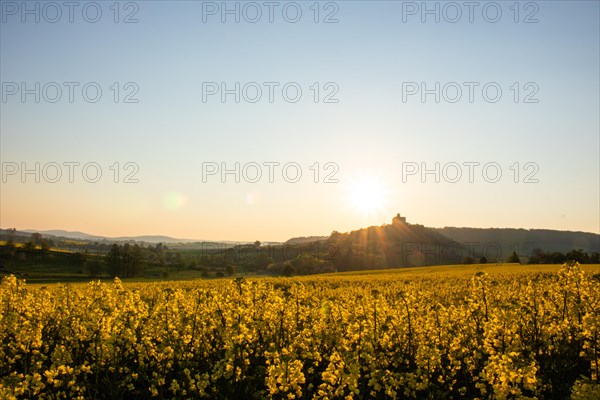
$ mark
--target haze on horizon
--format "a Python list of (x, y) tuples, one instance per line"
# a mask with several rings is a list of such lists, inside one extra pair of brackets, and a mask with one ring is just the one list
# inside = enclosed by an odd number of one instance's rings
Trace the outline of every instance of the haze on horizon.
[[(467, 8), (455, 23), (455, 11), (438, 2), (439, 16), (419, 10), (420, 2), (369, 1), (300, 3), (301, 15), (296, 23), (291, 2), (281, 2), (269, 23), (267, 8), (255, 23), (256, 12), (240, 2), (227, 2), (240, 16), (220, 10), (221, 2), (120, 2), (118, 10), (103, 2), (97, 23), (76, 9), (71, 23), (66, 8), (57, 22), (47, 22), (56, 15), (39, 3), (40, 17), (20, 11), (22, 2), (3, 2), (0, 23), (0, 157), (1, 163), (0, 228), (79, 231), (100, 236), (166, 235), (176, 238), (245, 241), (282, 241), (299, 236), (322, 235), (388, 223), (398, 211), (410, 222), (437, 228), (442, 226), (554, 229), (600, 233), (600, 3), (585, 1), (519, 2), (479, 2), (470, 22)], [(500, 5), (501, 15), (494, 18), (491, 3)]]

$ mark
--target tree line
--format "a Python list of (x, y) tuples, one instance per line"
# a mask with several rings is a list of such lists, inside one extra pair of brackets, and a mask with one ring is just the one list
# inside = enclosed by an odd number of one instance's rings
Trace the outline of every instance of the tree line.
[(574, 249), (566, 253), (556, 252), (546, 252), (539, 248), (533, 250), (528, 262), (530, 264), (562, 264), (568, 261), (575, 261), (581, 264), (596, 264), (600, 263), (600, 253), (596, 252), (589, 253), (585, 252), (581, 249)]

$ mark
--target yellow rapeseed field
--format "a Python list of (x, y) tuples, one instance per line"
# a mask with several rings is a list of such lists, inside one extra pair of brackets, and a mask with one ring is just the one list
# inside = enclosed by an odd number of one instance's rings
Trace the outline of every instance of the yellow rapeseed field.
[(284, 399), (440, 399), (444, 398), (517, 399), (599, 399), (600, 325), (600, 284), (598, 271), (585, 271), (575, 263), (553, 271), (482, 272), (455, 274), (409, 274), (337, 275), (296, 278), (244, 279), (150, 283), (94, 282), (84, 285), (31, 286), (13, 276), (3, 278), (0, 288), (0, 399), (130, 399), (134, 398), (179, 399)]

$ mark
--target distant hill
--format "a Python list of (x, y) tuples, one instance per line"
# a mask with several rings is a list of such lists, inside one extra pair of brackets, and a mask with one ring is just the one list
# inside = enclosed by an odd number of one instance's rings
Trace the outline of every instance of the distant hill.
[(178, 239), (167, 236), (157, 235), (151, 236), (142, 236), (120, 237), (114, 237), (106, 238), (107, 240), (126, 241), (141, 241), (149, 243), (185, 243), (195, 241), (190, 239)]
[(39, 233), (45, 236), (53, 236), (73, 239), (91, 241), (96, 241), (104, 239), (101, 237), (77, 231), (55, 230), (36, 230), (29, 229), (25, 230), (17, 231), (31, 234), (32, 233)]
[(338, 271), (347, 270), (356, 270), (372, 268), (399, 267), (430, 265), (453, 264), (461, 263), (468, 254), (468, 250), (435, 230), (416, 224), (410, 224), (399, 218), (394, 218), (392, 224), (379, 226), (373, 226), (345, 233), (334, 232), (327, 241), (335, 246), (337, 251), (335, 263)]
[[(333, 262), (339, 271), (392, 267), (401, 267), (431, 265), (458, 264), (469, 262), (478, 262), (483, 255), (490, 262), (504, 262), (514, 250), (525, 263), (536, 248), (548, 253), (557, 252), (565, 253), (579, 249), (588, 254), (600, 253), (600, 235), (592, 233), (538, 229), (488, 228), (467, 228), (455, 227), (431, 228), (416, 224), (407, 223), (405, 219), (399, 215), (393, 219), (391, 224), (368, 227), (345, 233), (334, 232), (330, 237), (321, 236), (294, 237), (283, 243), (262, 243), (263, 248), (294, 245), (296, 252), (310, 251), (315, 243), (318, 250), (327, 252), (327, 260)], [(37, 232), (56, 241), (58, 245), (75, 250), (69, 240), (76, 240), (86, 242), (85, 246), (91, 250), (106, 251), (106, 246), (115, 242), (144, 242), (150, 244), (163, 243), (174, 249), (183, 250), (207, 250), (229, 249), (246, 243), (229, 241), (205, 241), (182, 239), (161, 235), (103, 237), (75, 231), (57, 230), (32, 230), (12, 232), (0, 229), (0, 240), (7, 240), (11, 237), (17, 240), (26, 241), (31, 233)], [(283, 256), (270, 255), (276, 261), (285, 261)]]
[(539, 248), (548, 252), (568, 252), (574, 249), (580, 249), (588, 253), (600, 252), (600, 235), (592, 233), (582, 232), (535, 229), (489, 228), (485, 229), (475, 228), (443, 227), (445, 228), (430, 228), (456, 242), (463, 243), (478, 243), (480, 248), (485, 246), (498, 245), (502, 250), (504, 255), (510, 253), (514, 250), (523, 255), (530, 255), (533, 248)]
[(53, 236), (57, 237), (88, 241), (107, 241), (112, 242), (117, 241), (121, 241), (125, 242), (130, 241), (152, 243), (184, 243), (197, 241), (190, 239), (178, 239), (167, 236), (159, 235), (132, 236), (116, 237), (104, 237), (85, 233), (77, 231), (55, 230), (23, 230), (18, 232), (33, 233), (37, 232), (45, 236)]
[(306, 237), (296, 237), (289, 239), (284, 243), (287, 244), (301, 244), (314, 242), (318, 241), (322, 241), (328, 239), (328, 236), (308, 236)]
[(405, 219), (397, 215), (389, 225), (373, 226), (345, 233), (334, 232), (327, 241), (336, 246), (336, 265), (339, 270), (355, 270), (373, 268), (452, 264), (478, 262), (481, 257), (485, 257), (488, 262), (504, 262), (512, 252), (516, 251), (522, 261), (526, 261), (532, 254), (534, 249), (540, 249), (546, 252), (558, 252), (565, 253), (578, 249), (590, 254), (600, 252), (600, 235), (592, 233), (535, 229), (514, 229), (492, 228), (487, 229), (446, 227), (442, 228), (430, 228), (415, 224), (406, 223)]
[[(27, 240), (32, 233), (39, 233), (43, 236), (52, 239), (67, 239), (93, 243), (93, 242), (104, 243), (127, 242), (136, 242), (141, 243), (156, 244), (160, 243), (181, 246), (187, 246), (191, 248), (197, 247), (199, 248), (208, 244), (213, 245), (222, 245), (229, 247), (245, 242), (232, 241), (224, 240), (225, 241), (186, 239), (180, 239), (162, 235), (151, 235), (131, 236), (109, 237), (99, 236), (77, 231), (57, 230), (38, 230), (28, 229), (26, 230), (17, 230), (12, 233), (18, 240)], [(4, 237), (6, 239), (11, 232), (10, 229), (0, 229), (0, 238)]]

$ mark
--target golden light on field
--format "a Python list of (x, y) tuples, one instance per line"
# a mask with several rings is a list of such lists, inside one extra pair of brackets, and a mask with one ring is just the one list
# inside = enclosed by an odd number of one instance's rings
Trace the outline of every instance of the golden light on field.
[(378, 179), (372, 176), (365, 176), (363, 177), (355, 178), (351, 183), (349, 188), (348, 199), (349, 204), (353, 210), (367, 216), (379, 213), (384, 211), (384, 207), (386, 203), (388, 191), (385, 185)]

